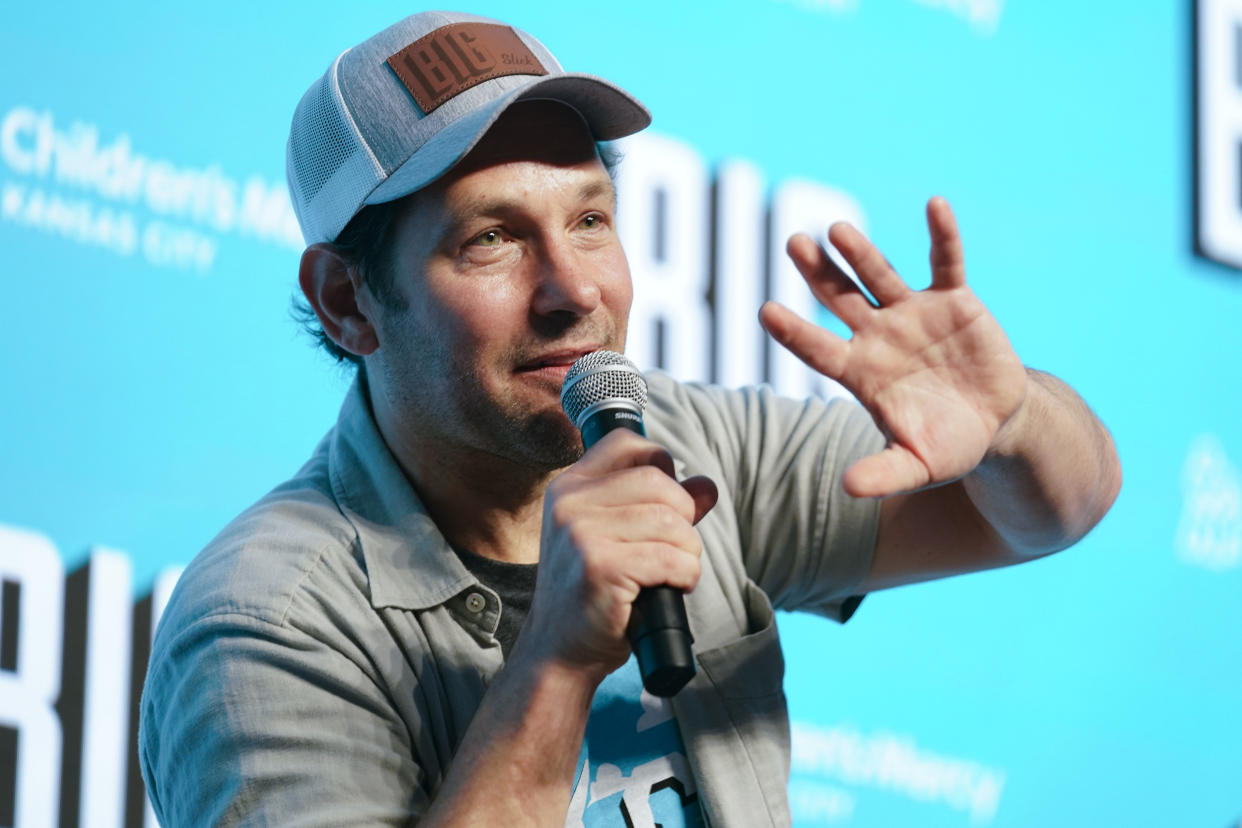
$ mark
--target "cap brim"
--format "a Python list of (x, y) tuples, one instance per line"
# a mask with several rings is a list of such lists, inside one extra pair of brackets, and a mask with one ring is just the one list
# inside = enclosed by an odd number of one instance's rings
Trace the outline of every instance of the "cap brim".
[(465, 157), (510, 106), (523, 100), (538, 99), (561, 101), (581, 114), (596, 140), (612, 140), (640, 131), (651, 123), (650, 113), (639, 101), (620, 88), (598, 77), (582, 74), (559, 74), (537, 78), (483, 106), (476, 108), (439, 131), (370, 193), (363, 203), (378, 204), (395, 200), (425, 187), (446, 173)]

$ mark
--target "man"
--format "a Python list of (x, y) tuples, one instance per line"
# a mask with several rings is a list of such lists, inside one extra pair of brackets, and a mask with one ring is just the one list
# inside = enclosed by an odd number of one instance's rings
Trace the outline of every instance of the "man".
[[(480, 17), (416, 14), (342, 55), (300, 103), (288, 146), (291, 189), (307, 241), (299, 283), (331, 347), (361, 367), (336, 425), (303, 470), (233, 522), (187, 569), (161, 623), (144, 694), (141, 749), (151, 800), (165, 825), (236, 823), (482, 825), (787, 825), (788, 733), (772, 604), (846, 618), (870, 590), (1018, 562), (1073, 544), (1106, 512), (1121, 482), (1109, 435), (1068, 387), (1022, 367), (996, 322), (966, 286), (957, 229), (946, 202), (930, 202), (932, 287), (914, 293), (855, 229), (837, 224), (829, 235), (879, 304), (872, 304), (808, 237), (792, 238), (788, 250), (816, 295), (854, 331), (848, 343), (770, 303), (760, 321), (783, 346), (851, 390), (863, 405), (778, 400), (767, 390), (724, 391), (650, 375), (649, 439), (615, 431), (586, 452), (558, 403), (564, 373), (585, 352), (623, 349), (632, 285), (614, 224), (614, 190), (595, 143), (641, 129), (649, 119), (639, 104), (603, 80), (566, 74), (534, 38)], [(624, 632), (638, 590), (663, 583), (685, 590), (699, 673), (669, 704), (640, 693)]]

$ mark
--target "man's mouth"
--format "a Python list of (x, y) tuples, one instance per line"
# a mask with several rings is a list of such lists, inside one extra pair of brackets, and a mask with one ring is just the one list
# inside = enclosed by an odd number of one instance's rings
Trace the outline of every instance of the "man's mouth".
[(516, 371), (521, 372), (537, 372), (550, 370), (555, 371), (566, 371), (581, 357), (598, 349), (596, 348), (586, 348), (565, 349), (541, 355), (518, 365)]

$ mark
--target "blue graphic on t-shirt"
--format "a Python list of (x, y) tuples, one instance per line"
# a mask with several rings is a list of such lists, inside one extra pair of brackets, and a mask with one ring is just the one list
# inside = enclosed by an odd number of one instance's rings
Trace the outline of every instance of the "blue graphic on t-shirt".
[(653, 696), (643, 689), (636, 659), (632, 657), (603, 681), (595, 694), (580, 758), (577, 778), (565, 825), (592, 828), (700, 828), (704, 825), (694, 780), (677, 723), (669, 701)]

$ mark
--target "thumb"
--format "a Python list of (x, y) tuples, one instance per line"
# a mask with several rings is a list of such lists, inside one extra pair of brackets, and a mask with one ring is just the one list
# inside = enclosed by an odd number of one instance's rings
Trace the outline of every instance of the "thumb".
[(930, 474), (922, 461), (913, 453), (901, 446), (891, 446), (876, 454), (863, 458), (852, 465), (843, 475), (842, 482), (846, 493), (854, 497), (884, 497), (901, 492), (912, 491), (927, 485), (930, 481)]
[(681, 486), (692, 498), (694, 502), (694, 517), (692, 523), (697, 524), (715, 505), (718, 499), (718, 490), (716, 484), (708, 477), (700, 475), (691, 477), (681, 481)]

